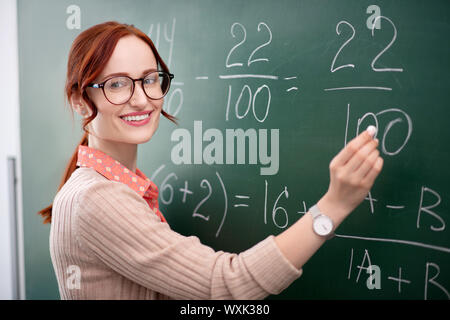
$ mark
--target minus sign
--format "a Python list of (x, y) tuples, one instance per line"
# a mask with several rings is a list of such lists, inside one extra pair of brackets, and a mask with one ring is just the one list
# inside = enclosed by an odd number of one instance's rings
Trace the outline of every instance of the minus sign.
[(404, 206), (396, 206), (386, 205), (386, 208), (395, 209), (403, 209), (406, 207)]
[(199, 76), (194, 78), (197, 80), (207, 80), (208, 78), (208, 76)]

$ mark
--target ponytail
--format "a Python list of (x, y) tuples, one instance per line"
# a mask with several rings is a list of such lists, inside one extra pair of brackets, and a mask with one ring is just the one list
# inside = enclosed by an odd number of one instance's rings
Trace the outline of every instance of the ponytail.
[[(78, 154), (78, 146), (80, 145), (87, 146), (88, 144), (88, 132), (85, 132), (83, 136), (76, 149), (72, 155), (69, 161), (62, 177), (62, 179), (58, 188), (57, 191), (58, 192), (70, 177), (72, 173), (76, 170), (77, 166), (76, 166)], [(52, 210), (53, 204), (50, 204), (49, 206), (45, 208), (38, 212), (44, 219), (44, 224), (49, 223), (51, 223), (52, 214)]]

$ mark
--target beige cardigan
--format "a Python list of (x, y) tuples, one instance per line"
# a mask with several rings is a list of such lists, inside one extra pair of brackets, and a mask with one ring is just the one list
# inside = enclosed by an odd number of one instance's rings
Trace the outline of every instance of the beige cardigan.
[(54, 198), (50, 236), (50, 253), (58, 283), (61, 299), (262, 299), (271, 294), (278, 294), (302, 274), (302, 270), (295, 268), (281, 253), (272, 236), (268, 237), (249, 249), (239, 254), (216, 251), (202, 244), (196, 236), (183, 236), (174, 231), (153, 212), (143, 198), (124, 183), (109, 180), (92, 168), (81, 167), (75, 170), (69, 179)]

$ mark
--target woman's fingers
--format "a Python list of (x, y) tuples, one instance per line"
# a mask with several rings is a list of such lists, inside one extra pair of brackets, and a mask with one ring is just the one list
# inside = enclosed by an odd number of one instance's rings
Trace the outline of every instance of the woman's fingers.
[(356, 137), (347, 144), (345, 148), (342, 149), (332, 161), (333, 165), (337, 167), (342, 166), (343, 166), (353, 157), (356, 152), (368, 142), (372, 140), (372, 138), (370, 134), (369, 134), (366, 129), (365, 131)]
[(378, 158), (379, 154), (379, 150), (375, 148), (371, 152), (367, 157), (366, 159), (360, 166), (355, 173), (356, 176), (361, 178), (362, 180), (372, 168), (375, 164)]
[(384, 161), (383, 158), (379, 157), (378, 157), (375, 163), (371, 169), (366, 175), (363, 179), (362, 182), (363, 185), (367, 185), (372, 186), (377, 176), (378, 176), (382, 169)]
[(370, 140), (364, 145), (355, 153), (353, 155), (351, 159), (347, 162), (345, 166), (345, 170), (349, 173), (353, 173), (354, 172), (365, 162), (367, 158), (378, 145), (378, 141), (376, 140)]

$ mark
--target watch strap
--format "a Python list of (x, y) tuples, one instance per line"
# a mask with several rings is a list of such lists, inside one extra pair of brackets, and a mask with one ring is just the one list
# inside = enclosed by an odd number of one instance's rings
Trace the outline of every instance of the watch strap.
[(315, 218), (320, 215), (322, 214), (322, 213), (318, 207), (317, 204), (313, 205), (309, 210), (309, 211), (311, 214), (313, 218)]

